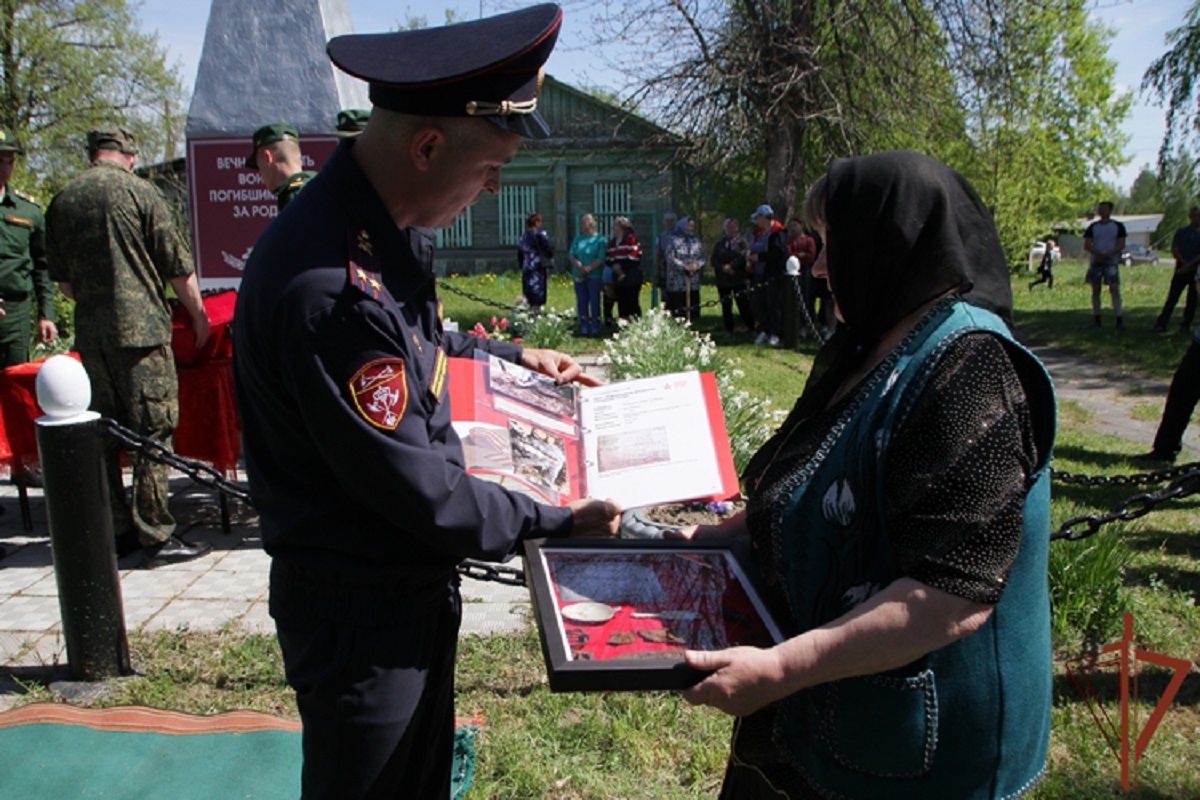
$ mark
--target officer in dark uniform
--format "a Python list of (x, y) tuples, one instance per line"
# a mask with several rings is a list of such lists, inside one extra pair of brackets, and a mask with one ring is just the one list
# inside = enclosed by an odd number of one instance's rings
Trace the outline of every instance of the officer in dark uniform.
[(456, 567), (463, 558), (504, 559), (526, 538), (576, 534), (613, 535), (620, 519), (617, 503), (589, 499), (554, 508), (466, 474), (459, 440), (451, 427), (446, 356), (470, 355), (477, 347), (566, 381), (585, 376), (569, 355), (443, 331), (424, 231), (415, 242), (412, 229), (445, 227), (484, 192), (498, 193), (500, 167), (513, 157), (522, 136), (549, 135), (536, 107), (541, 68), (557, 37), (562, 11), (555, 5), (542, 6), (442, 28), (334, 38), (328, 45), (329, 57), (342, 69), (369, 82), (374, 111), (362, 136), (345, 139), (291, 207), (261, 236), (245, 269), (235, 314), (235, 375), (251, 492), (261, 517), (264, 547), (271, 556), (270, 608), (304, 726), (303, 798), (448, 798), (453, 739), (454, 661), (461, 610)]
[(10, 130), (0, 128), (0, 297), (3, 301), (0, 312), (0, 368), (28, 362), (30, 358), (31, 310), (36, 299), (39, 340), (49, 345), (57, 336), (55, 321), (55, 287), (48, 270), (45, 255), (45, 224), (42, 209), (28, 196), (9, 185), (17, 155), (24, 155), (24, 148)]
[(245, 163), (245, 168), (258, 171), (265, 186), (277, 199), (280, 212), (288, 205), (317, 173), (303, 169), (303, 157), (299, 142), (299, 134), (295, 126), (285, 123), (272, 123), (255, 131), (252, 138), (252, 150)]

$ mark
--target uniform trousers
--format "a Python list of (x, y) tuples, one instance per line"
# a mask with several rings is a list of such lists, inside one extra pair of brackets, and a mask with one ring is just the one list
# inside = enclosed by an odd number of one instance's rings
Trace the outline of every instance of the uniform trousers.
[(326, 609), (326, 613), (295, 613), (299, 607), (295, 600), (281, 602), (278, 558), (272, 568), (272, 608), (289, 684), (294, 688), (303, 725), (302, 800), (375, 800), (385, 798), (410, 798), (414, 800), (446, 800), (450, 796), (454, 733), (454, 668), (462, 602), (455, 586), (430, 599), (397, 603), (392, 614), (363, 614), (352, 611), (364, 603), (378, 605), (379, 593), (355, 590), (342, 582), (333, 594), (341, 599), (331, 603), (349, 613)]
[[(173, 448), (173, 434), (179, 418), (178, 383), (173, 355), (169, 346), (131, 347), (102, 345), (92, 348), (80, 348), (80, 356), (92, 386), (92, 409), (140, 435), (168, 448)], [(125, 494), (120, 461), (121, 446), (111, 435), (104, 438), (104, 450), (115, 536), (135, 531), (142, 547), (164, 542), (174, 534), (176, 523), (169, 509), (169, 468), (131, 451), (129, 457), (133, 467), (133, 496), (132, 509)]]
[(30, 357), (31, 324), (30, 320), (31, 300), (27, 297), (22, 300), (6, 298), (2, 308), (5, 314), (0, 319), (0, 368), (28, 362)]
[(1193, 339), (1173, 377), (1169, 389), (1163, 414), (1154, 441), (1153, 448), (1154, 452), (1163, 455), (1173, 455), (1181, 449), (1183, 436), (1198, 402), (1200, 402), (1200, 343)]
[(1156, 327), (1165, 330), (1178, 301), (1180, 296), (1186, 292), (1181, 328), (1190, 330), (1195, 316), (1197, 304), (1197, 293), (1194, 273), (1190, 271), (1173, 273), (1164, 305), (1156, 321)]

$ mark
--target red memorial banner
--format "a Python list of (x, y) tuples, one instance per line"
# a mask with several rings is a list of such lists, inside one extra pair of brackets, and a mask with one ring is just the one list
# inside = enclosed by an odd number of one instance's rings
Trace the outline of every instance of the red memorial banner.
[[(245, 161), (250, 149), (250, 136), (245, 137), (192, 139), (188, 141), (188, 179), (194, 259), (202, 288), (236, 286), (255, 242), (278, 212), (277, 200), (263, 184), (257, 172), (246, 168)], [(336, 136), (301, 136), (305, 170), (319, 171), (340, 141)]]

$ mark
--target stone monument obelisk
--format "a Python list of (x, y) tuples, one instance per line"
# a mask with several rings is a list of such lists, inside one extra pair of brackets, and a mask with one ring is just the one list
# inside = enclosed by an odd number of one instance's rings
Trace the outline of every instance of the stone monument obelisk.
[(273, 122), (289, 122), (300, 130), (305, 169), (318, 170), (338, 142), (335, 132), (336, 114), (342, 108), (369, 108), (366, 84), (338, 71), (326, 57), (325, 46), (330, 37), (355, 32), (346, 0), (212, 0), (193, 96), (186, 125), (189, 196), (194, 257), (203, 288), (236, 285), (253, 244), (278, 210), (274, 197), (263, 186), (257, 172), (244, 167), (255, 129)]

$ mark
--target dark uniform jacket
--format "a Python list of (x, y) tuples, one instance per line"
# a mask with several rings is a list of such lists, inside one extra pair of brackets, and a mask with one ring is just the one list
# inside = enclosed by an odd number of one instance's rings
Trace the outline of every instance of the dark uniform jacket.
[(0, 203), (0, 295), (7, 304), (19, 303), (27, 299), (31, 294), (35, 296), (38, 319), (55, 320), (54, 300), (55, 288), (47, 267), (45, 248), (45, 221), (41, 208), (28, 197), (8, 186)]
[(165, 289), (170, 280), (192, 274), (192, 261), (176, 227), (170, 207), (155, 186), (114, 162), (98, 161), (57, 193), (47, 212), (47, 246), (51, 276), (57, 281), (70, 283), (77, 303), (75, 315), (76, 344), (80, 350), (114, 346), (136, 348), (169, 344), (172, 338), (171, 309)]
[[(455, 564), (466, 557), (501, 559), (524, 537), (567, 535), (573, 523), (570, 510), (547, 506), (466, 475), (460, 443), (451, 426), (445, 356), (469, 355), (477, 346), (514, 361), (520, 358), (520, 347), (442, 331), (434, 278), (428, 267), (428, 232), (419, 232), (415, 241), (398, 228), (351, 155), (353, 140), (342, 143), (323, 170), (257, 242), (242, 281), (235, 318), (235, 377), (251, 491), (261, 518), (265, 550), (276, 560), (352, 580), (385, 581), (413, 592), (453, 581)], [(272, 614), (278, 611), (273, 581)]]

